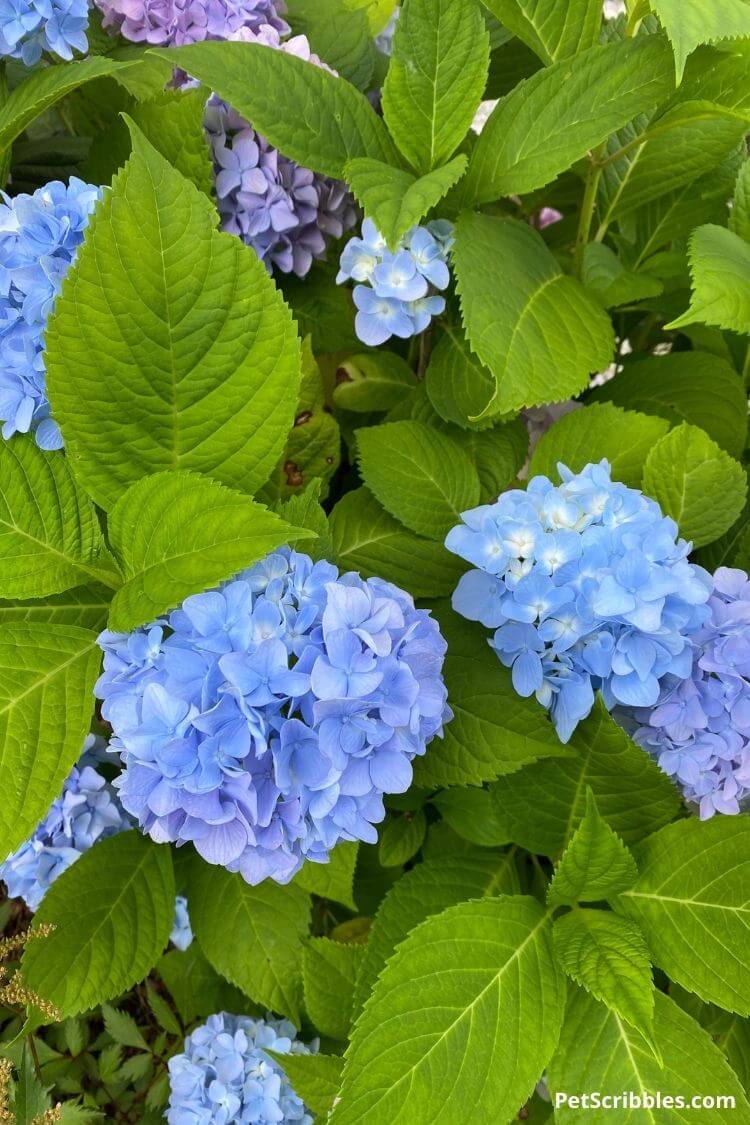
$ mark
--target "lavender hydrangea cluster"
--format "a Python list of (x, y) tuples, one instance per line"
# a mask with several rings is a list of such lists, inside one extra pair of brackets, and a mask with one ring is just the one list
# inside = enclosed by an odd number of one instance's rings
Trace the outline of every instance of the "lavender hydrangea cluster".
[(0, 864), (0, 878), (6, 883), (9, 897), (21, 897), (31, 910), (36, 910), (52, 883), (98, 841), (131, 827), (131, 822), (124, 813), (111, 786), (95, 768), (96, 755), (99, 748), (94, 738), (88, 738), (84, 748), (84, 754), (65, 782), (61, 796), (54, 801), (47, 814), (30, 839)]
[(170, 1096), (166, 1117), (169, 1125), (209, 1125), (273, 1125), (312, 1125), (313, 1118), (293, 1089), (280, 1066), (266, 1051), (272, 1050), (281, 1054), (308, 1054), (317, 1052), (317, 1042), (307, 1045), (296, 1038), (296, 1030), (290, 1022), (269, 1017), (264, 1020), (220, 1013), (211, 1017), (186, 1038), (184, 1051), (169, 1060)]
[(375, 825), (384, 818), (383, 794), (406, 791), (412, 779), (412, 763), (450, 716), (441, 672), (446, 645), (430, 613), (416, 609), (409, 595), (382, 580), (344, 573), (285, 547), (219, 588), (189, 598), (166, 618), (130, 634), (103, 633), (104, 671), (97, 686), (105, 717), (114, 727), (113, 747), (121, 752), (124, 770), (117, 783), (123, 806), (156, 841), (193, 842), (203, 859), (239, 872), (253, 885), (268, 877), (287, 883), (306, 859), (326, 863), (331, 849), (341, 840), (377, 841)]
[(38, 445), (45, 450), (59, 449), (63, 444), (60, 429), (51, 417), (46, 387), (43, 334), (57, 294), (81, 243), (92, 212), (101, 196), (101, 189), (71, 176), (69, 185), (54, 180), (30, 195), (22, 194), (12, 199), (5, 195), (0, 206), (0, 374), (0, 420), (3, 424), (2, 434), (7, 440), (16, 433), (33, 431)]
[(337, 281), (340, 285), (350, 280), (357, 282), (353, 295), (358, 311), (355, 322), (357, 337), (369, 346), (378, 346), (394, 336), (405, 339), (426, 331), (434, 316), (440, 315), (445, 309), (445, 299), (434, 292), (448, 287), (450, 276), (447, 261), (453, 242), (453, 225), (445, 220), (432, 221), (425, 226), (414, 227), (400, 242), (395, 251), (390, 251), (384, 238), (370, 218), (362, 224), (362, 238), (351, 238), (343, 251)]
[(188, 909), (188, 903), (185, 896), (176, 895), (173, 925), (169, 939), (177, 949), (184, 952), (190, 947), (194, 939)]
[(65, 60), (72, 60), (74, 51), (85, 52), (89, 48), (86, 33), (89, 21), (88, 10), (88, 0), (0, 0), (0, 57), (8, 57), (21, 60), (28, 68), (39, 63), (43, 51), (48, 51)]
[(624, 717), (636, 741), (653, 755), (662, 769), (680, 785), (687, 801), (698, 804), (702, 820), (718, 813), (737, 814), (750, 797), (750, 581), (744, 570), (721, 568), (716, 571), (708, 604), (711, 616), (692, 636), (694, 649), (691, 673), (686, 679), (667, 679), (655, 709), (637, 709)]
[(532, 478), (526, 491), (509, 490), (495, 503), (464, 513), (463, 523), (449, 532), (446, 547), (474, 565), (460, 580), (452, 601), (458, 613), (495, 630), (490, 643), (504, 665), (512, 669), (513, 686), (521, 696), (535, 696), (550, 712), (561, 741), (567, 742), (578, 724), (592, 709), (596, 690), (601, 690), (607, 706), (653, 707), (665, 682), (689, 677), (693, 660), (690, 634), (707, 620), (711, 578), (703, 569), (687, 561), (690, 545), (679, 538), (675, 522), (663, 515), (658, 505), (639, 491), (611, 480), (609, 463), (603, 461), (576, 474), (559, 464), (560, 487), (542, 475)]
[(245, 32), (255, 33), (266, 25), (284, 35), (291, 30), (282, 16), (286, 9), (283, 0), (95, 0), (103, 16), (103, 27), (117, 31), (131, 42), (162, 46), (181, 46), (203, 41), (241, 38)]

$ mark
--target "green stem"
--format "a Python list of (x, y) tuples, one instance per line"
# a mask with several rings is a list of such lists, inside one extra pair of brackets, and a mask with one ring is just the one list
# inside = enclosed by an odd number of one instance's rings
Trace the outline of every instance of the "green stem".
[(599, 149), (590, 155), (591, 161), (586, 180), (586, 184), (581, 209), (575, 248), (575, 261), (576, 273), (581, 276), (584, 250), (590, 239), (602, 169), (598, 161)]

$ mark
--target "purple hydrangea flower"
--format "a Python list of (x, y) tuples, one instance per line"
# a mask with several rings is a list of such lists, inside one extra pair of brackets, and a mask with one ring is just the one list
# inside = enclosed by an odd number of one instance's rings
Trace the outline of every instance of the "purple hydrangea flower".
[(513, 684), (520, 696), (535, 696), (550, 712), (561, 740), (567, 743), (579, 721), (590, 712), (597, 689), (602, 691), (606, 705), (654, 706), (668, 677), (683, 679), (690, 675), (693, 652), (689, 634), (707, 620), (711, 577), (701, 568), (686, 561), (691, 546), (678, 538), (677, 525), (641, 492), (610, 480), (610, 467), (605, 460), (576, 474), (559, 464), (560, 487), (541, 475), (530, 480), (527, 491), (510, 490), (495, 503), (464, 513), (462, 524), (450, 531), (445, 545), (475, 567), (461, 578), (452, 599), (457, 612), (494, 630), (491, 644), (503, 664), (512, 669)]
[(169, 1125), (245, 1123), (249, 1125), (312, 1125), (313, 1118), (293, 1089), (280, 1066), (266, 1051), (272, 1050), (281, 1054), (308, 1054), (317, 1052), (317, 1040), (308, 1046), (297, 1039), (295, 1027), (287, 1020), (276, 1020), (269, 1016), (264, 1020), (220, 1013), (211, 1017), (186, 1038), (184, 1052), (169, 1060), (170, 1098), (166, 1117)]
[(412, 779), (412, 761), (450, 718), (441, 671), (446, 644), (428, 612), (416, 609), (408, 594), (385, 582), (337, 572), (334, 566), (284, 548), (219, 588), (189, 598), (167, 618), (130, 634), (103, 633), (104, 672), (97, 685), (104, 715), (114, 728), (113, 748), (121, 752), (124, 770), (116, 783), (123, 805), (156, 841), (192, 842), (205, 860), (239, 872), (252, 884), (269, 877), (286, 883), (307, 859), (326, 863), (331, 849), (341, 840), (377, 841), (375, 825), (384, 818), (383, 794), (406, 791)]
[(177, 949), (184, 952), (191, 946), (194, 938), (189, 915), (187, 898), (177, 894), (175, 902), (175, 909), (172, 929), (169, 940), (174, 944)]
[(750, 798), (750, 580), (743, 570), (720, 568), (715, 572), (713, 589), (708, 604), (710, 618), (690, 637), (694, 645), (691, 674), (687, 679), (669, 679), (664, 685), (656, 707), (618, 713), (637, 741), (654, 756), (661, 768), (679, 784), (687, 801), (698, 804), (701, 818), (706, 819), (717, 813), (737, 814)]
[(0, 0), (0, 57), (9, 57), (19, 59), (27, 66), (35, 66), (39, 61), (44, 50), (48, 51), (65, 60), (72, 60), (74, 51), (85, 52), (89, 48), (86, 33), (88, 25), (88, 0)]
[(61, 448), (63, 440), (58, 427), (51, 417), (46, 389), (43, 334), (61, 284), (83, 240), (90, 216), (102, 194), (101, 189), (71, 176), (69, 186), (54, 180), (30, 195), (22, 194), (12, 199), (5, 195), (0, 206), (0, 419), (3, 423), (2, 436), (7, 439), (17, 432), (33, 432), (39, 447), (48, 450)]
[(282, 34), (289, 33), (289, 26), (281, 16), (287, 10), (283, 0), (95, 0), (103, 16), (103, 26), (117, 31), (131, 42), (162, 46), (180, 46), (208, 40), (221, 40), (239, 38), (245, 30), (254, 33), (267, 26)]
[(131, 827), (131, 822), (122, 809), (113, 789), (94, 767), (100, 755), (101, 740), (88, 737), (82, 758), (66, 780), (61, 796), (54, 801), (44, 819), (29, 839), (0, 865), (0, 878), (7, 884), (9, 897), (21, 897), (31, 910), (36, 910), (49, 887), (55, 880), (97, 842)]

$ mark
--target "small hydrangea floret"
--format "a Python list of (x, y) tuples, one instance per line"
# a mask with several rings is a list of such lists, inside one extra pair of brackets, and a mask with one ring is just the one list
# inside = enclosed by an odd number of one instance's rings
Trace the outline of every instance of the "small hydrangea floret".
[(341, 840), (377, 841), (375, 825), (384, 818), (383, 794), (405, 792), (412, 779), (412, 763), (450, 715), (441, 673), (446, 644), (429, 612), (415, 609), (411, 596), (382, 580), (340, 573), (333, 565), (284, 548), (219, 588), (189, 598), (169, 616), (131, 634), (102, 633), (104, 672), (96, 686), (125, 768), (117, 783), (123, 806), (156, 841), (192, 842), (205, 860), (239, 872), (253, 885), (268, 877), (287, 883), (306, 858), (326, 863), (331, 849)]
[(169, 939), (177, 949), (184, 952), (191, 946), (194, 938), (189, 915), (187, 898), (182, 895), (176, 895), (173, 925)]
[(342, 253), (337, 282), (342, 284), (350, 280), (357, 282), (353, 295), (357, 311), (355, 326), (357, 337), (369, 346), (378, 346), (394, 336), (406, 339), (424, 332), (435, 316), (441, 315), (445, 308), (445, 299), (434, 291), (447, 289), (450, 279), (448, 256), (453, 243), (453, 226), (443, 219), (413, 228), (400, 242), (395, 250), (391, 251), (372, 220), (366, 219), (362, 226), (362, 238), (351, 238)]
[(690, 545), (679, 538), (676, 524), (639, 491), (611, 480), (609, 463), (603, 461), (576, 474), (559, 464), (560, 487), (542, 475), (532, 478), (526, 491), (509, 490), (494, 503), (464, 513), (463, 523), (448, 533), (447, 548), (474, 565), (460, 580), (452, 600), (457, 612), (494, 630), (490, 643), (503, 664), (512, 669), (513, 686), (521, 696), (534, 696), (549, 709), (561, 740), (567, 742), (578, 724), (591, 710), (597, 689), (602, 692), (606, 705), (654, 706), (667, 677), (683, 679), (690, 675), (693, 649), (688, 635), (707, 619), (711, 578), (703, 569), (687, 561)]
[(28, 67), (35, 66), (40, 60), (43, 52), (47, 51), (65, 60), (72, 60), (74, 51), (85, 52), (89, 49), (86, 32), (89, 20), (88, 9), (88, 0), (0, 0), (0, 57), (19, 59)]
[(2, 435), (7, 439), (18, 433), (33, 432), (38, 445), (46, 451), (62, 447), (60, 429), (51, 417), (47, 394), (44, 355), (44, 331), (56, 297), (80, 245), (91, 214), (101, 196), (101, 189), (71, 176), (69, 186), (54, 180), (30, 195), (4, 196), (0, 209), (0, 398), (0, 420), (3, 424)]

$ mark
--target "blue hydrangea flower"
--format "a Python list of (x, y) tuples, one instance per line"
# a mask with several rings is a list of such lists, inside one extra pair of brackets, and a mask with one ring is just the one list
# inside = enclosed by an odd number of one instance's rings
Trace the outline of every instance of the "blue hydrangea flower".
[(703, 569), (686, 561), (691, 546), (679, 538), (676, 524), (639, 491), (611, 481), (609, 464), (604, 460), (575, 474), (559, 464), (560, 487), (541, 475), (531, 480), (526, 491), (508, 490), (496, 502), (463, 514), (463, 523), (450, 531), (445, 545), (475, 567), (460, 579), (453, 597), (455, 611), (494, 630), (491, 644), (503, 664), (512, 669), (513, 686), (521, 696), (533, 696), (549, 709), (561, 740), (567, 743), (579, 721), (590, 712), (597, 689), (602, 691), (606, 705), (654, 706), (667, 676), (682, 680), (691, 674), (692, 648), (689, 634), (705, 622), (712, 579)]
[(86, 52), (88, 48), (86, 32), (88, 25), (88, 0), (0, 0), (0, 56), (20, 59), (29, 68), (39, 62), (43, 51), (48, 51), (65, 60), (73, 59), (73, 51)]
[(7, 884), (9, 897), (21, 897), (31, 910), (36, 910), (50, 885), (99, 840), (109, 837), (132, 826), (122, 809), (112, 788), (94, 767), (100, 755), (100, 741), (89, 737), (84, 747), (84, 754), (65, 782), (61, 796), (53, 803), (47, 814), (30, 839), (0, 864), (0, 878)]
[(317, 1052), (317, 1040), (308, 1046), (297, 1039), (295, 1027), (287, 1020), (276, 1020), (269, 1016), (264, 1020), (220, 1013), (211, 1017), (186, 1038), (184, 1051), (169, 1060), (170, 1096), (166, 1117), (169, 1125), (229, 1125), (233, 1123), (240, 1125), (312, 1125), (313, 1118), (293, 1089), (278, 1063), (266, 1051), (272, 1050), (282, 1054), (308, 1054)]
[(179, 951), (186, 951), (191, 945), (194, 938), (189, 916), (187, 898), (177, 894), (176, 899), (173, 926), (169, 939)]
[(617, 712), (637, 742), (653, 755), (662, 769), (680, 786), (687, 801), (698, 804), (701, 818), (706, 819), (717, 813), (736, 814), (750, 801), (750, 580), (743, 570), (721, 568), (715, 572), (713, 589), (708, 604), (710, 617), (691, 637), (694, 646), (691, 673), (687, 679), (667, 678), (655, 708)]
[(370, 346), (378, 346), (393, 337), (409, 338), (425, 331), (434, 317), (439, 315), (445, 310), (445, 299), (433, 291), (446, 289), (451, 278), (447, 262), (453, 242), (453, 226), (445, 220), (432, 221), (425, 227), (415, 227), (402, 239), (394, 253), (389, 250), (383, 237), (369, 218), (362, 224), (362, 237), (350, 239), (342, 254), (337, 281), (340, 285), (350, 280), (357, 282), (353, 295), (357, 311), (355, 327), (359, 339)]
[(406, 791), (412, 779), (412, 759), (422, 753), (450, 715), (441, 673), (446, 644), (428, 612), (416, 609), (409, 595), (384, 581), (339, 573), (335, 567), (284, 547), (221, 587), (189, 598), (166, 618), (130, 634), (101, 634), (105, 670), (97, 685), (104, 716), (114, 727), (112, 747), (121, 753), (124, 771), (116, 783), (124, 806), (156, 841), (191, 842), (207, 862), (223, 865), (255, 884), (268, 877), (287, 883), (306, 858), (324, 863), (339, 840), (377, 841), (375, 825), (384, 818), (383, 794)]
[(30, 195), (22, 194), (12, 199), (5, 195), (0, 206), (0, 419), (3, 423), (2, 436), (7, 439), (17, 432), (33, 432), (39, 446), (47, 451), (62, 447), (61, 431), (52, 418), (46, 392), (43, 336), (47, 321), (65, 275), (75, 257), (91, 215), (101, 195), (101, 189), (71, 176), (69, 186), (54, 180)]

